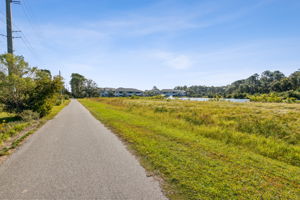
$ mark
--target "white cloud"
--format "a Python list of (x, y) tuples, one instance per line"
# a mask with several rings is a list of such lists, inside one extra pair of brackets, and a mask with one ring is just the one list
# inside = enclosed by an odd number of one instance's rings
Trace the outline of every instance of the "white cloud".
[[(134, 12), (119, 13), (106, 19), (94, 18), (87, 21), (80, 21), (75, 25), (66, 25), (56, 22), (52, 24), (35, 25), (34, 29), (39, 30), (37, 34), (24, 22), (21, 27), (36, 51), (40, 56), (42, 61), (30, 61), (35, 59), (19, 40), (15, 41), (17, 50), (29, 60), (31, 64), (50, 69), (54, 72), (61, 70), (67, 79), (72, 72), (77, 72), (95, 80), (101, 85), (118, 87), (122, 84), (129, 87), (144, 86), (150, 87), (154, 84), (162, 83), (170, 86), (183, 83), (190, 84), (223, 84), (238, 79), (241, 75), (259, 71), (268, 68), (273, 62), (282, 69), (287, 66), (300, 64), (296, 54), (299, 50), (299, 40), (282, 41), (279, 45), (277, 40), (268, 42), (264, 40), (255, 42), (248, 41), (247, 44), (236, 43), (231, 47), (219, 45), (213, 47), (208, 44), (185, 47), (179, 44), (175, 46), (180, 36), (183, 41), (190, 38), (182, 33), (187, 30), (198, 29), (203, 29), (232, 21), (247, 14), (259, 5), (231, 11), (219, 12), (223, 5), (215, 2), (206, 6), (191, 7), (160, 9), (138, 10)], [(287, 53), (282, 54), (281, 51), (288, 52), (288, 56), (284, 57)], [(5, 26), (2, 26), (3, 32), (5, 32)], [(179, 33), (183, 35), (174, 35)]]
[[(171, 9), (161, 9), (161, 3), (148, 9), (142, 9), (135, 12), (130, 12), (108, 19), (96, 20), (82, 25), (86, 28), (101, 32), (114, 37), (133, 36), (133, 37), (140, 36), (144, 36), (154, 34), (163, 34), (174, 33), (180, 31), (192, 29), (201, 29), (206, 28), (224, 23), (235, 20), (266, 4), (271, 0), (267, 0), (263, 1), (257, 1), (245, 7), (242, 7), (237, 10), (230, 10), (220, 13), (220, 9), (222, 9), (222, 5), (227, 1), (220, 3), (213, 2), (199, 3), (187, 6), (179, 7)], [(170, 7), (173, 3), (164, 5)]]
[(190, 57), (185, 55), (166, 52), (161, 51), (161, 52), (154, 53), (154, 57), (159, 59), (163, 65), (167, 66), (174, 69), (182, 70), (190, 68), (192, 65), (193, 64)]

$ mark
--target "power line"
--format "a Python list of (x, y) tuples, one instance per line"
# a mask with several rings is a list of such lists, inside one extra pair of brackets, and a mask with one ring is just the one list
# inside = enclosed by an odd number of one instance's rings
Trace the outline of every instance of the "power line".
[[(11, 13), (12, 12), (9, 12), (11, 8), (9, 10), (10, 4), (10, 3), (14, 3), (17, 4), (22, 5), (20, 1), (16, 1), (6, 0), (8, 6), (7, 7), (7, 18), (8, 16), (7, 25), (7, 35), (1, 34), (0, 35), (1, 36), (7, 37), (8, 51), (9, 49), (8, 53), (12, 53), (13, 55), (14, 50), (12, 44), (12, 40), (17, 38), (22, 40), (22, 41), (26, 48), (30, 51), (32, 55), (40, 60), (39, 56), (38, 55), (24, 33), (25, 32), (19, 31), (21, 30), (11, 19), (11, 17), (9, 21), (9, 15), (11, 16)], [(24, 14), (26, 15), (31, 26), (34, 29), (28, 13), (23, 9)], [(20, 36), (14, 37), (13, 34), (14, 33), (19, 33), (22, 35)], [(13, 31), (13, 26), (17, 28), (18, 29), (17, 31)], [(6, 15), (4, 14), (3, 14), (0, 10), (0, 14), (4, 16)], [(10, 34), (11, 32), (11, 36)]]
[[(37, 30), (33, 24), (33, 18), (31, 14), (29, 13), (33, 13), (32, 10), (28, 4), (26, 0), (22, 0), (22, 4), (20, 4), (22, 8), (23, 12), (25, 16), (25, 17), (29, 23), (31, 28), (36, 35), (36, 36), (40, 35)], [(30, 42), (30, 40), (28, 40), (24, 32), (22, 31), (21, 30), (22, 37), (22, 41), (28, 50), (36, 57), (40, 60), (40, 57), (38, 55)]]
[(26, 10), (29, 11), (29, 13), (28, 11), (30, 18), (31, 16), (31, 19), (35, 18), (33, 10), (27, 0), (23, 0), (23, 4)]
[(36, 32), (37, 32), (36, 29), (33, 24), (33, 18), (31, 14), (29, 13), (31, 13), (28, 8), (28, 6), (26, 6), (27, 4), (25, 0), (23, 0), (21, 6), (24, 14), (32, 29), (33, 30)]

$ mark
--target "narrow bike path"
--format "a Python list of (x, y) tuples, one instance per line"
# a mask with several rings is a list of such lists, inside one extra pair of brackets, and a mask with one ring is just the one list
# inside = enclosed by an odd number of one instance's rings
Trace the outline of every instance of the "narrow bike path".
[(47, 123), (36, 133), (16, 152), (0, 166), (0, 199), (85, 199), (122, 200), (130, 199), (135, 200), (157, 200), (166, 198), (162, 193), (158, 182), (151, 177), (147, 177), (145, 171), (140, 165), (136, 159), (113, 133), (107, 129), (97, 120), (76, 100), (72, 100), (70, 104), (64, 109), (52, 120)]

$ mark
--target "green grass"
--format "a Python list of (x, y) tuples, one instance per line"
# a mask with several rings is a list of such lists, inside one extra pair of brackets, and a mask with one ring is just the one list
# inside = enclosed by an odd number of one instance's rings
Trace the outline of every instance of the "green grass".
[(0, 118), (4, 118), (9, 117), (9, 113), (4, 112), (0, 112)]
[(30, 126), (30, 123), (21, 121), (19, 118), (12, 114), (11, 114), (3, 112), (1, 113), (0, 114), (0, 148), (3, 143), (4, 142), (17, 134), (23, 130), (27, 127)]
[[(24, 130), (29, 127), (33, 126), (32, 129), (34, 129), (42, 125), (47, 121), (51, 119), (63, 109), (69, 102), (70, 101), (65, 101), (64, 103), (59, 106), (54, 106), (51, 111), (48, 115), (38, 120), (34, 120), (30, 122), (25, 122), (20, 119), (13, 114), (10, 114), (5, 112), (1, 112), (0, 115), (0, 147), (4, 142), (17, 135)], [(11, 148), (4, 148), (6, 149), (0, 151), (0, 156), (5, 153), (10, 149), (14, 148), (29, 135), (34, 132), (31, 129), (30, 131), (20, 138), (13, 142)]]
[(113, 129), (136, 153), (141, 159), (142, 164), (149, 170), (163, 178), (165, 191), (170, 199), (300, 199), (300, 189), (300, 104), (237, 103), (223, 102), (198, 102), (174, 100), (129, 99), (123, 98), (100, 98), (98, 99), (84, 99), (79, 101), (89, 109), (94, 116)]

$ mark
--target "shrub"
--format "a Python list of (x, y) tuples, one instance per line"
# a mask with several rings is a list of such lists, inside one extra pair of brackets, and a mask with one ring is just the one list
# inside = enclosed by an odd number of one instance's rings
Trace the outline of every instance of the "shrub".
[(140, 99), (142, 97), (134, 95), (129, 97), (131, 98), (129, 99)]
[(161, 95), (156, 95), (158, 96), (147, 97), (147, 99), (165, 99), (165, 97)]
[[(29, 67), (29, 63), (25, 62), (23, 57), (11, 55), (12, 54), (5, 54), (0, 56), (0, 62), (3, 66), (0, 70), (0, 86), (1, 90), (0, 95), (0, 104), (4, 104), (4, 110), (8, 112), (15, 113), (21, 113), (26, 110), (31, 110), (38, 113), (42, 116), (46, 115), (55, 104), (55, 100), (58, 96), (57, 94), (62, 90), (63, 86), (62, 78), (59, 76), (52, 77), (50, 71), (46, 70), (40, 70), (36, 68)], [(10, 70), (12, 72), (8, 74), (6, 72)]]
[(293, 92), (287, 93), (289, 92), (285, 92), (283, 93), (273, 93), (267, 94), (253, 95), (249, 95), (248, 98), (253, 102), (269, 102), (282, 103), (280, 102), (289, 103), (293, 103), (297, 102), (297, 96), (295, 91), (295, 93)]
[(57, 99), (55, 103), (55, 106), (57, 106), (61, 105), (63, 100), (61, 99)]
[(297, 99), (292, 97), (290, 98), (286, 98), (284, 101), (284, 102), (289, 103), (294, 103), (298, 100)]
[(168, 109), (165, 107), (156, 107), (154, 110), (155, 113), (159, 113), (168, 112)]
[(28, 121), (26, 122), (39, 119), (39, 113), (35, 112), (34, 112), (31, 110), (24, 110), (23, 112), (19, 114), (19, 118), (20, 116), (23, 121)]
[(35, 108), (37, 108), (34, 110), (40, 114), (40, 118), (41, 117), (45, 116), (50, 113), (51, 109), (52, 108), (54, 104), (52, 100), (51, 102), (51, 99), (50, 99), (46, 101), (41, 104), (36, 106)]
[(69, 100), (70, 98), (70, 96), (66, 94), (65, 93), (64, 98), (65, 100)]
[(278, 103), (284, 102), (288, 103), (292, 103), (296, 102), (296, 100), (295, 98), (283, 97), (278, 95), (280, 94), (275, 93), (271, 93), (269, 94), (265, 94), (249, 96), (247, 97), (251, 100), (249, 101), (256, 102), (266, 102), (273, 103), (271, 102)]

